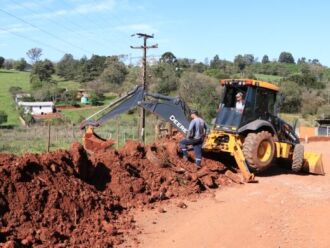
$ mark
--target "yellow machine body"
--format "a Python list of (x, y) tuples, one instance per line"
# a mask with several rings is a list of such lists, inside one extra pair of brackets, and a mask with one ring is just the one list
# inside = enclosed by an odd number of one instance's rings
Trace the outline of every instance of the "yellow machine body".
[[(204, 142), (203, 149), (207, 151), (218, 152), (226, 152), (233, 156), (238, 166), (241, 171), (246, 182), (254, 181), (254, 174), (250, 172), (245, 159), (244, 155), (242, 151), (242, 145), (245, 139), (238, 134), (225, 132), (226, 131), (211, 130)], [(314, 174), (324, 175), (324, 171), (321, 154), (316, 153), (312, 152), (304, 152), (304, 160), (303, 171)], [(275, 151), (274, 158), (292, 159), (292, 155), (294, 146), (292, 144), (281, 142), (275, 142)]]
[(304, 158), (303, 171), (313, 174), (324, 175), (325, 173), (322, 160), (322, 154), (317, 153), (313, 152), (304, 152)]

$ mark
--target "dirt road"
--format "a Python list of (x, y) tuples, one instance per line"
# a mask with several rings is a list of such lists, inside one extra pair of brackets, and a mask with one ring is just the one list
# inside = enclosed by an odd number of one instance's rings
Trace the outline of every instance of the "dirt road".
[(321, 176), (287, 174), (283, 171), (272, 170), (266, 175), (258, 177), (260, 183), (254, 184), (236, 185), (217, 190), (213, 196), (210, 194), (202, 196), (196, 201), (184, 201), (189, 206), (185, 209), (177, 207), (177, 202), (173, 201), (163, 207), (167, 211), (161, 214), (158, 209), (144, 211), (136, 216), (137, 223), (141, 228), (142, 233), (139, 237), (141, 247), (178, 247), (307, 247), (330, 247), (330, 146), (330, 142), (305, 144), (305, 149), (323, 153), (323, 161), (327, 175)]

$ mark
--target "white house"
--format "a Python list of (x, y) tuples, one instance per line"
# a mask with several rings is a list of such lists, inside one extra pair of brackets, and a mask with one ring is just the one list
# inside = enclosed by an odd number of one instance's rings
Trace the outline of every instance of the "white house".
[(29, 113), (33, 115), (40, 115), (44, 114), (53, 113), (55, 109), (54, 104), (53, 102), (18, 102), (18, 106), (22, 107), (23, 108), (25, 113)]

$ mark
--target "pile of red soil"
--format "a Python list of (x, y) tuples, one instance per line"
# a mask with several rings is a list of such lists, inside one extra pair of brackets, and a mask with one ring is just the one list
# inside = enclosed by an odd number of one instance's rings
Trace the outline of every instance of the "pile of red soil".
[(123, 232), (131, 227), (132, 218), (125, 214), (126, 210), (121, 207), (116, 197), (109, 192), (103, 192), (99, 190), (91, 183), (96, 177), (105, 175), (98, 175), (99, 171), (90, 164), (81, 145), (75, 143), (70, 151), (59, 151), (41, 155), (27, 154), (21, 157), (9, 155), (0, 155), (0, 243), (5, 243), (14, 247), (49, 247), (57, 245), (61, 247), (108, 247), (123, 242)]
[(124, 242), (125, 236), (134, 226), (134, 219), (129, 213), (129, 208), (148, 205), (174, 197), (183, 197), (228, 184), (232, 181), (223, 174), (226, 170), (222, 163), (208, 159), (203, 159), (203, 168), (198, 171), (192, 161), (185, 162), (178, 156), (176, 139), (168, 140), (164, 139), (156, 144), (145, 147), (136, 142), (130, 141), (119, 151), (111, 150), (103, 150), (88, 157), (86, 152), (80, 144), (73, 144), (69, 151), (61, 151), (39, 155), (29, 154), (19, 157), (12, 155), (0, 154), (0, 242), (13, 247), (48, 247), (52, 246), (61, 247), (110, 247)]

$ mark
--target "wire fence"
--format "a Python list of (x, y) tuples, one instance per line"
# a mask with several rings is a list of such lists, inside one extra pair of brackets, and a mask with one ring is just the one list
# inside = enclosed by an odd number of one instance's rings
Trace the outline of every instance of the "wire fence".
[[(64, 125), (56, 126), (48, 124), (44, 124), (42, 125), (34, 125), (30, 127), (19, 127), (12, 129), (0, 129), (0, 152), (6, 152), (10, 153), (21, 154), (29, 152), (34, 153), (41, 153), (49, 150), (52, 151), (59, 149), (68, 149), (73, 142), (82, 142), (82, 138), (85, 130), (80, 130), (79, 126), (75, 125)], [(139, 129), (139, 124), (137, 120), (131, 120), (127, 121), (119, 119), (111, 120), (107, 125), (95, 129), (96, 134), (105, 139), (111, 139), (115, 141), (116, 148), (119, 148), (124, 145), (127, 140), (139, 140), (140, 136)], [(156, 139), (155, 126), (158, 120), (152, 119), (147, 121), (146, 126), (145, 139), (146, 137), (146, 143), (151, 143)]]

